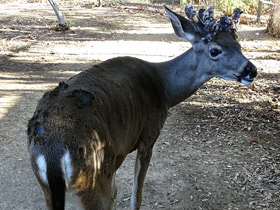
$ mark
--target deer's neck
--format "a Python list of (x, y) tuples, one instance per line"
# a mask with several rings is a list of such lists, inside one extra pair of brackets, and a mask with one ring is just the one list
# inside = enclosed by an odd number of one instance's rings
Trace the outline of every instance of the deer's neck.
[(158, 74), (163, 84), (167, 97), (168, 102), (170, 107), (171, 107), (181, 102), (190, 96), (203, 84), (211, 78), (210, 74), (205, 73), (207, 72), (207, 67), (204, 62), (198, 62), (204, 59), (203, 54), (195, 53), (192, 48), (181, 55), (172, 60), (165, 62), (157, 64), (157, 68)]

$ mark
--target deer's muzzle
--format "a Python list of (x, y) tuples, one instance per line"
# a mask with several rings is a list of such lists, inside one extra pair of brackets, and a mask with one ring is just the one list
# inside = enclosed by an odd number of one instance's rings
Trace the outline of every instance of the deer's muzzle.
[(250, 85), (253, 81), (254, 79), (257, 75), (257, 69), (249, 60), (248, 63), (244, 68), (243, 72), (241, 74), (238, 78), (238, 81), (245, 85)]

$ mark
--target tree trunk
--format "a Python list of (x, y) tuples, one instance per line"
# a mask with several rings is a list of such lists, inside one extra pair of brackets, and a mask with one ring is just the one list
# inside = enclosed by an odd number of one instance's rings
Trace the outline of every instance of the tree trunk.
[(275, 3), (278, 4), (278, 5), (274, 7), (274, 10), (268, 22), (267, 30), (269, 34), (270, 34), (276, 37), (280, 37), (280, 0), (275, 0)]
[(48, 0), (52, 7), (56, 15), (58, 20), (58, 24), (61, 26), (64, 26), (65, 25), (65, 21), (64, 16), (60, 10), (59, 9), (55, 2), (52, 0)]

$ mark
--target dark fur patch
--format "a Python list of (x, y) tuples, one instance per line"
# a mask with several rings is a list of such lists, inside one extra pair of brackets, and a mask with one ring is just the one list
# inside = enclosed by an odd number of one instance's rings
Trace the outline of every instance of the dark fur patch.
[(64, 82), (59, 82), (59, 86), (58, 87), (60, 91), (67, 89), (69, 87), (68, 84), (67, 84), (63, 81)]
[(81, 145), (78, 149), (78, 155), (82, 158), (84, 158), (86, 152), (85, 151), (83, 147)]
[(72, 96), (76, 97), (76, 98), (82, 102), (82, 104), (86, 105), (90, 105), (91, 103), (95, 98), (95, 96), (91, 93), (87, 91), (83, 90), (79, 89), (81, 90), (75, 90), (72, 92)]
[(59, 93), (57, 89), (55, 89), (49, 93), (50, 99), (51, 99), (58, 96)]

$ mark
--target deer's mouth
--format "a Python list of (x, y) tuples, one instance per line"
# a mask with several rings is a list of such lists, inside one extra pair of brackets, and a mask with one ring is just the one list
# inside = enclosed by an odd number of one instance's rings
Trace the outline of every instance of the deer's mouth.
[(254, 80), (250, 78), (241, 78), (241, 83), (245, 85), (250, 85)]
[(251, 83), (255, 80), (249, 76), (251, 75), (246, 75), (248, 76), (243, 77), (245, 76), (235, 76), (237, 77), (237, 81), (245, 85), (251, 85)]

